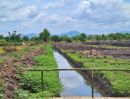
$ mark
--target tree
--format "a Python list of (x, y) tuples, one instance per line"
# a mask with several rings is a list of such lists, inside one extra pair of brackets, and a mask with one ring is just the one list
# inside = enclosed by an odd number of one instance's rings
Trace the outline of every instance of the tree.
[(29, 41), (29, 38), (26, 36), (25, 35), (22, 39), (25, 41)]
[(0, 39), (4, 39), (3, 35), (0, 35)]
[(51, 38), (52, 41), (56, 41), (57, 42), (61, 41), (60, 37), (56, 35), (52, 35)]
[(71, 38), (66, 35), (62, 36), (61, 35), (61, 40), (65, 41), (66, 42), (72, 42)]
[(4, 39), (0, 39), (0, 46), (3, 46), (8, 44), (8, 42)]
[(17, 31), (14, 31), (12, 34), (9, 32), (8, 31), (9, 37), (8, 36), (9, 40), (13, 41), (14, 42), (20, 42), (21, 41), (20, 34), (16, 34)]
[(102, 40), (107, 40), (106, 36), (103, 34), (101, 36)]
[(44, 31), (39, 34), (40, 36), (40, 40), (45, 41), (49, 41), (50, 36), (50, 32), (46, 29), (48, 28), (46, 28), (43, 30)]
[(85, 33), (80, 33), (79, 37), (78, 38), (81, 42), (85, 42), (86, 38), (86, 37)]
[(40, 41), (40, 38), (38, 37), (33, 37), (29, 40), (36, 41)]
[(103, 38), (99, 35), (95, 35), (95, 39), (98, 41), (99, 41)]

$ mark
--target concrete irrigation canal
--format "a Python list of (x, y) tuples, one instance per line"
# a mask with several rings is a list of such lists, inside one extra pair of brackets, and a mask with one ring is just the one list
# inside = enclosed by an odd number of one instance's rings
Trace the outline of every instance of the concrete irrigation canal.
[[(71, 96), (87, 96), (91, 97), (92, 95), (91, 85), (88, 81), (83, 78), (81, 74), (76, 71), (59, 71), (59, 77), (63, 86), (63, 89), (61, 93), (60, 94), (61, 97), (68, 96), (68, 97)], [(55, 51), (54, 50), (54, 55), (59, 69), (69, 69), (73, 68), (69, 62), (68, 62), (66, 58), (62, 56), (59, 52)], [(94, 96), (99, 97), (101, 97), (102, 96), (100, 92), (98, 90), (94, 89)]]

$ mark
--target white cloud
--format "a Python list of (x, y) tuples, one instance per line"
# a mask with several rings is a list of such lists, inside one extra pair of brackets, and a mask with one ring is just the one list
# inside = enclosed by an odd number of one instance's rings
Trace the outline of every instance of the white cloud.
[[(82, 26), (86, 26), (92, 28), (92, 26), (97, 26), (99, 28), (98, 26), (101, 25), (105, 26), (103, 27), (105, 28), (109, 27), (109, 25), (115, 24), (115, 27), (119, 27), (120, 23), (121, 24), (126, 22), (128, 25), (128, 22), (127, 22), (130, 17), (130, 12), (127, 10), (130, 5), (125, 3), (123, 0), (101, 0), (84, 0), (80, 1), (78, 8), (77, 8), (73, 10), (75, 13), (71, 12), (74, 14), (72, 15), (60, 15), (60, 13), (53, 13), (46, 15), (45, 13), (50, 9), (55, 9), (61, 7), (65, 7), (66, 3), (65, 4), (64, 0), (59, 1), (61, 2), (54, 2), (56, 3), (50, 2), (44, 7), (44, 8), (48, 9), (47, 11), (44, 9), (46, 11), (41, 12), (37, 18), (37, 19), (41, 21), (45, 24), (57, 25), (62, 26), (74, 25), (71, 27), (76, 27), (80, 28)], [(69, 1), (68, 3), (70, 3)], [(117, 24), (118, 26), (116, 26)]]
[[(46, 27), (54, 31), (54, 32), (67, 31), (71, 29), (72, 30), (77, 30), (86, 32), (87, 31), (107, 31), (111, 29), (112, 30), (116, 31), (120, 29), (129, 29), (130, 23), (130, 10), (129, 12), (130, 7), (130, 3), (126, 2), (123, 0), (47, 0), (31, 0), (27, 1), (21, 0), (1, 0), (0, 5), (0, 24), (1, 28), (0, 32), (3, 31), (7, 31), (6, 25), (10, 28), (17, 29), (18, 31), (18, 29), (26, 31), (30, 30), (35, 28), (37, 29), (36, 31), (42, 28)], [(15, 24), (17, 26), (13, 26)]]
[[(130, 15), (128, 16), (129, 11), (125, 9), (128, 7), (130, 7), (130, 5), (124, 4), (126, 3), (122, 0), (84, 0), (80, 2), (78, 9), (76, 13), (76, 14), (80, 20), (83, 19), (88, 20), (95, 23), (102, 24), (112, 24), (120, 22), (124, 22), (128, 21), (128, 19), (130, 16)], [(127, 16), (126, 14), (127, 12)]]
[(23, 7), (15, 11), (13, 16), (12, 16), (13, 18), (15, 14), (16, 16), (16, 17), (20, 18), (24, 18), (22, 19), (27, 18), (32, 18), (37, 16), (38, 12), (37, 7), (34, 5), (29, 5), (31, 6)]
[(71, 3), (71, 0), (59, 0), (55, 2), (50, 2), (46, 4), (48, 5), (45, 5), (44, 10), (47, 10), (52, 9), (65, 7), (66, 5)]
[[(4, 10), (9, 9), (7, 10), (11, 9), (15, 9), (18, 8), (21, 4), (22, 3), (21, 0), (10, 0), (12, 1), (8, 0), (1, 0), (0, 3), (0, 9), (6, 9)], [(14, 4), (14, 2), (15, 2), (15, 3)]]
[(37, 14), (37, 7), (34, 5), (32, 5), (24, 6), (20, 0), (16, 0), (10, 1), (11, 0), (6, 0), (2, 2), (1, 1), (0, 8), (1, 9), (0, 16), (0, 22), (9, 22), (22, 21), (32, 17), (35, 17)]
[(20, 5), (21, 7), (21, 3), (20, 0), (15, 0), (17, 1), (13, 0), (12, 1), (15, 1), (14, 5), (13, 2), (10, 2), (10, 0), (2, 0), (4, 1), (0, 1), (0, 22), (5, 20), (5, 18), (6, 20), (9, 15), (10, 17), (10, 13), (11, 14), (13, 10), (17, 9)]
[(47, 16), (46, 15), (43, 19), (43, 22), (49, 24), (56, 24), (54, 25), (58, 24), (61, 25), (64, 24), (68, 24), (66, 23), (71, 24), (72, 24), (76, 22), (77, 21), (70, 16), (66, 16), (60, 15), (54, 13), (52, 14), (51, 14)]

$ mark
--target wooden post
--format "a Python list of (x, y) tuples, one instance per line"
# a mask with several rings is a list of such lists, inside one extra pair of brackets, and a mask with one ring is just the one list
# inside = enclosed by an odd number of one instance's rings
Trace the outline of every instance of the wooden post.
[(92, 99), (94, 96), (94, 87), (93, 76), (93, 69), (92, 72), (91, 76), (92, 78), (91, 77), (92, 81)]
[(43, 82), (44, 84), (43, 79), (43, 70), (41, 70), (41, 85), (42, 91), (44, 91), (44, 87), (43, 84), (44, 86)]

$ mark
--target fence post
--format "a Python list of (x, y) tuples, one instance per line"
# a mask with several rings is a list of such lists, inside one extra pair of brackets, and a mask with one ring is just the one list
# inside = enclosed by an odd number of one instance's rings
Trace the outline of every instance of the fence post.
[(43, 92), (44, 90), (44, 89), (43, 82), (44, 84), (43, 79), (43, 70), (41, 70), (41, 87)]
[(92, 84), (92, 99), (94, 96), (94, 87), (93, 76), (93, 68), (92, 70), (91, 76)]

